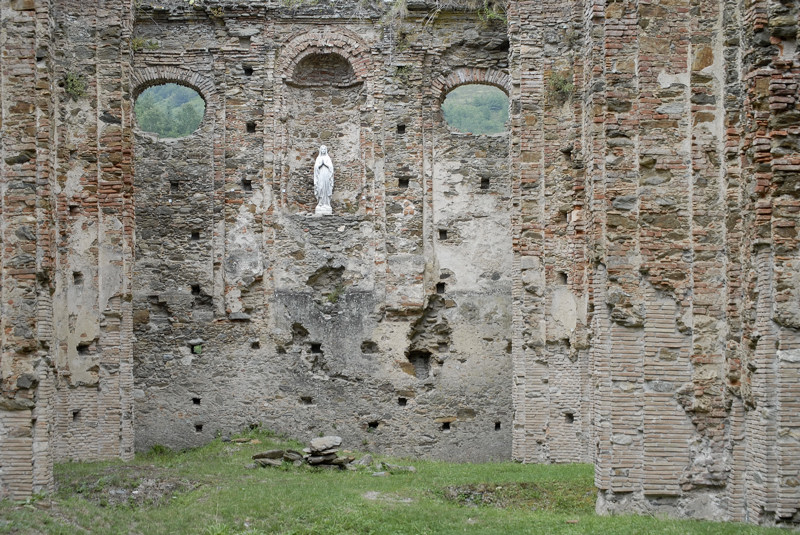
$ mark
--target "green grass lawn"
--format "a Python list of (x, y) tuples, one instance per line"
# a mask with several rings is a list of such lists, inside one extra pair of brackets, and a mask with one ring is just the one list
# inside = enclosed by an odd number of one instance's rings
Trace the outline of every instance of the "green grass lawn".
[(0, 533), (27, 534), (117, 533), (166, 534), (327, 534), (520, 533), (685, 534), (782, 533), (786, 532), (740, 525), (629, 516), (603, 517), (595, 516), (591, 465), (524, 465), (513, 463), (465, 464), (426, 461), (381, 459), (395, 464), (414, 465), (416, 472), (398, 472), (385, 477), (373, 477), (374, 470), (346, 471), (295, 467), (286, 463), (280, 468), (248, 468), (253, 454), (270, 448), (303, 447), (255, 430), (243, 436), (258, 440), (260, 444), (215, 441), (206, 447), (180, 453), (164, 452), (138, 455), (133, 462), (69, 463), (56, 465), (57, 490), (51, 498), (39, 497), (24, 504), (0, 502)]

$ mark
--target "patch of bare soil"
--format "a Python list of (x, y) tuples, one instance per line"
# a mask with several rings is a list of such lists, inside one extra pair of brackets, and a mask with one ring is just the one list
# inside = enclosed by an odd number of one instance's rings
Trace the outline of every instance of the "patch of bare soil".
[(413, 499), (408, 497), (402, 497), (398, 495), (379, 492), (377, 491), (369, 491), (361, 495), (366, 499), (372, 501), (382, 501), (390, 503), (403, 503), (407, 504), (413, 502)]
[(198, 485), (188, 480), (171, 475), (154, 466), (111, 466), (98, 473), (64, 476), (56, 481), (57, 492), (62, 495), (67, 494), (77, 494), (89, 501), (101, 506), (118, 506), (151, 507), (162, 505), (177, 495), (192, 489)]
[(456, 502), (465, 506), (491, 506), (501, 508), (523, 508), (555, 512), (574, 512), (584, 509), (589, 511), (593, 510), (595, 495), (594, 490), (555, 483), (546, 487), (531, 483), (521, 483), (485, 484), (486, 483), (446, 487), (443, 492), (445, 499)]

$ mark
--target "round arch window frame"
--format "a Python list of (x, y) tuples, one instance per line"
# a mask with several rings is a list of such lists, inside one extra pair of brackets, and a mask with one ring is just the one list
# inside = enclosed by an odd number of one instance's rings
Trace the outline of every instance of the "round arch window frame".
[(455, 130), (446, 122), (442, 106), (448, 94), (457, 88), (467, 85), (483, 85), (495, 87), (503, 91), (508, 99), (509, 107), (511, 103), (511, 78), (507, 73), (493, 69), (473, 68), (462, 67), (453, 71), (445, 76), (441, 76), (433, 81), (432, 86), (433, 93), (437, 96), (438, 110), (440, 114), (442, 123), (446, 126), (451, 133), (458, 135), (483, 136), (494, 136), (507, 134), (510, 130), (489, 134), (475, 134), (462, 132)]
[(158, 134), (141, 130), (139, 126), (135, 111), (135, 103), (139, 96), (146, 90), (153, 87), (172, 83), (193, 89), (205, 102), (205, 111), (199, 124), (193, 132), (185, 136), (177, 138), (168, 138), (159, 136), (159, 141), (167, 141), (185, 139), (197, 134), (207, 124), (215, 106), (211, 96), (216, 95), (215, 87), (211, 79), (188, 70), (173, 67), (161, 68), (150, 67), (136, 71), (132, 77), (132, 105), (133, 127), (136, 132), (154, 135)]

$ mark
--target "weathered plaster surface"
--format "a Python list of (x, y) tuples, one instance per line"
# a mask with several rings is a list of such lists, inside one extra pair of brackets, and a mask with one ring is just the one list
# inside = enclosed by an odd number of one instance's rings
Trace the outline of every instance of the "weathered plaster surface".
[[(328, 3), (290, 7), (273, 0), (242, 5), (227, 1), (93, 4), (73, 0), (0, 1), (0, 308), (0, 497), (23, 497), (52, 487), (52, 460), (128, 457), (157, 443), (185, 448), (256, 423), (303, 438), (334, 431), (356, 446), (395, 454), (473, 460), (512, 458), (527, 462), (594, 462), (599, 512), (636, 512), (768, 523), (800, 522), (800, 406), (800, 323), (797, 233), (799, 156), (797, 5), (779, 1), (575, 2), (520, 0), (509, 3), (504, 24), (459, 9), (433, 12), (433, 4), (411, 0), (405, 19), (387, 17), (383, 5)], [(194, 87), (206, 100), (207, 112), (199, 131), (179, 141), (139, 133), (131, 107), (141, 89), (167, 80)], [(510, 95), (509, 131), (491, 137), (450, 132), (439, 107), (448, 90), (468, 82), (495, 85)], [(332, 217), (312, 217), (311, 164), (323, 142), (338, 165)], [(84, 94), (66, 94), (66, 80), (81, 80)], [(131, 47), (134, 38), (157, 43), (156, 47)]]

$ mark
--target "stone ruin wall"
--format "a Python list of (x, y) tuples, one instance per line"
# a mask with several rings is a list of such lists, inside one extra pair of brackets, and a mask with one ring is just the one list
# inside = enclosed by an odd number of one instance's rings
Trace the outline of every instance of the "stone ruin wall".
[[(482, 22), (471, 12), (443, 12), (431, 23), (424, 18), (432, 6), (410, 1), (407, 18), (388, 24), (375, 13), (337, 10), (325, 3), (292, 9), (269, 2), (246, 6), (207, 2), (202, 9), (133, 7), (122, 2), (88, 5), (65, 1), (5, 0), (0, 5), (2, 132), (2, 316), (0, 496), (21, 497), (52, 486), (52, 460), (127, 457), (156, 443), (187, 447), (256, 422), (301, 438), (334, 431), (365, 447), (396, 454), (481, 460), (512, 457), (527, 462), (594, 461), (600, 512), (636, 511), (755, 522), (797, 522), (800, 499), (800, 364), (796, 222), (798, 211), (797, 7), (791, 2), (676, 1), (565, 2), (522, 0), (510, 3), (507, 24)], [(195, 135), (166, 142), (137, 131), (131, 109), (137, 92), (165, 80), (196, 87), (207, 102), (206, 118)], [(468, 80), (500, 86), (511, 95), (510, 132), (492, 137), (450, 134), (438, 109), (442, 96)], [(337, 170), (333, 217), (312, 219), (308, 172), (321, 142), (329, 145)], [(69, 72), (84, 75), (88, 97), (71, 99), (59, 85)], [(131, 50), (132, 38), (157, 41), (159, 48)]]
[[(557, 385), (560, 363), (574, 351), (589, 347), (580, 417), (588, 419), (600, 512), (629, 511), (767, 523), (798, 523), (800, 438), (797, 402), (800, 387), (797, 352), (798, 273), (796, 232), (799, 150), (797, 6), (789, 2), (590, 2), (565, 6), (558, 2), (513, 2), (509, 20), (511, 71), (521, 112), (514, 120), (512, 155), (515, 196), (514, 350), (516, 420), (514, 457), (543, 461), (556, 442), (548, 432), (569, 404)], [(566, 281), (579, 310), (575, 329), (559, 348), (557, 313), (563, 306), (560, 283)], [(555, 101), (554, 72), (572, 79), (577, 100)]]
[(797, 5), (777, 2), (660, 2), (649, 4), (625, 2), (585, 8), (584, 55), (592, 69), (581, 73), (584, 104), (582, 142), (586, 168), (585, 191), (591, 208), (588, 223), (593, 338), (591, 351), (599, 510), (677, 511), (688, 516), (764, 522), (797, 522), (800, 503), (797, 399), (800, 387), (796, 350), (798, 302), (796, 225), (798, 164)]
[[(507, 134), (476, 137), (449, 133), (439, 109), (440, 98), (454, 83), (435, 84), (471, 58), (478, 73), (494, 72), (499, 86), (508, 81), (504, 26), (476, 31), (472, 20), (456, 15), (441, 21), (442, 31), (428, 36), (411, 20), (402, 27), (403, 37), (382, 31), (376, 20), (336, 17), (327, 9), (308, 10), (308, 20), (297, 21), (292, 12), (261, 9), (235, 10), (222, 18), (200, 13), (142, 8), (133, 36), (160, 46), (133, 54), (133, 91), (168, 79), (196, 87), (207, 100), (206, 118), (197, 134), (168, 142), (140, 132), (135, 139), (136, 262), (133, 269), (135, 441), (137, 451), (159, 444), (178, 448), (195, 446), (255, 423), (305, 439), (335, 432), (354, 445), (401, 455), (480, 460), (511, 457), (511, 293), (510, 168)], [(328, 145), (336, 170), (332, 217), (315, 218), (311, 170), (320, 143)], [(491, 179), (482, 189), (481, 174)]]
[[(103, 8), (79, 2), (40, 2), (18, 0), (0, 3), (0, 118), (2, 130), (0, 197), (2, 201), (2, 272), (0, 290), (2, 294), (0, 379), (0, 497), (20, 498), (51, 488), (53, 460), (133, 457), (131, 305), (129, 293), (132, 252), (131, 155), (130, 103), (125, 82), (130, 61), (126, 47), (132, 26), (131, 13), (120, 6)], [(86, 85), (70, 86), (79, 99), (66, 98), (64, 83), (69, 72)]]

